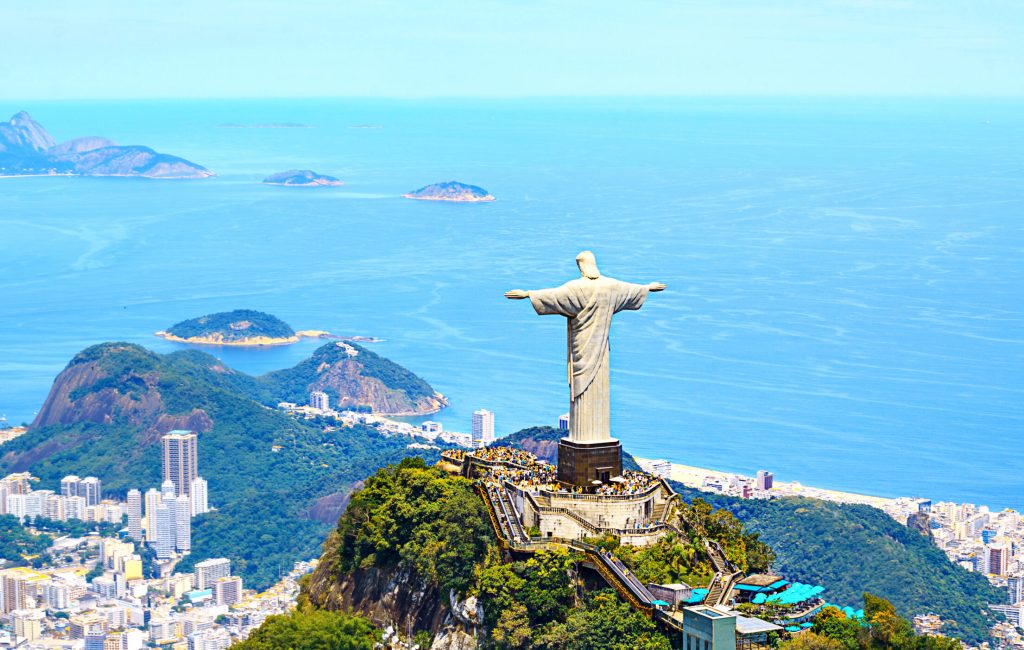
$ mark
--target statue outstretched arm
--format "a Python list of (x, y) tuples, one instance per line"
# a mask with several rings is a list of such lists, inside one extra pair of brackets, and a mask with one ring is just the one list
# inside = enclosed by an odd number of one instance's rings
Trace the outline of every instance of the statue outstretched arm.
[(666, 284), (659, 282), (652, 282), (648, 284), (648, 290), (651, 292), (659, 292), (665, 290), (667, 286)]
[(516, 299), (516, 300), (528, 298), (529, 296), (529, 292), (524, 290), (516, 289), (505, 292), (504, 296), (509, 299)]

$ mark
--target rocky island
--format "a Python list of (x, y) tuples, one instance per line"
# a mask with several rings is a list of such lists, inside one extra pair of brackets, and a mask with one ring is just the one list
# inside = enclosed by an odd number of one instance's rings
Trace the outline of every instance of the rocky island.
[(77, 138), (58, 144), (48, 132), (26, 112), (22, 111), (13, 116), (8, 122), (0, 122), (0, 176), (68, 175), (73, 176), (119, 176), (170, 179), (193, 179), (213, 176), (212, 172), (206, 168), (179, 157), (159, 153), (148, 147), (135, 145), (121, 146), (105, 138), (92, 136)]
[(340, 186), (344, 184), (340, 179), (333, 177), (319, 174), (310, 170), (290, 170), (288, 171), (280, 172), (267, 177), (262, 181), (264, 184), (294, 187), (311, 187)]
[(403, 195), (405, 198), (419, 200), (445, 201), (454, 202), (487, 202), (494, 201), (495, 197), (481, 187), (470, 185), (455, 181), (449, 181), (426, 186)]
[(156, 335), (171, 341), (195, 344), (225, 346), (259, 346), (284, 345), (297, 342), (302, 337), (318, 337), (328, 334), (319, 330), (295, 331), (289, 325), (273, 315), (253, 310), (240, 309), (227, 312), (221, 312), (187, 320), (176, 324), (164, 331), (157, 332)]

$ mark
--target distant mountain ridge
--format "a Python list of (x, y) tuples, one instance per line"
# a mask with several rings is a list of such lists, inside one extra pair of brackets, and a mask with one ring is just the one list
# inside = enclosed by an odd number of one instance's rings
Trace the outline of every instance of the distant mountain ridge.
[(58, 144), (48, 132), (25, 111), (21, 111), (5, 123), (0, 123), (0, 176), (40, 175), (125, 176), (170, 179), (206, 178), (214, 175), (210, 170), (182, 158), (157, 152), (146, 146), (120, 146), (105, 138), (91, 136), (74, 139)]

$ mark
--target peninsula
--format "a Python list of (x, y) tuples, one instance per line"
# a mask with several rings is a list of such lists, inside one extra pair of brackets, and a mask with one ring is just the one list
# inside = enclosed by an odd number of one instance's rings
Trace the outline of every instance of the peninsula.
[(179, 157), (159, 153), (148, 147), (135, 145), (121, 146), (108, 139), (94, 136), (77, 138), (58, 144), (48, 132), (26, 112), (22, 111), (13, 116), (8, 122), (0, 122), (0, 176), (117, 176), (168, 179), (195, 179), (213, 176), (212, 172), (206, 168)]
[(340, 186), (344, 184), (340, 179), (330, 176), (319, 174), (310, 170), (287, 170), (289, 171), (280, 172), (267, 177), (262, 181), (264, 184), (293, 187), (315, 187)]
[(403, 195), (405, 199), (457, 202), (492, 202), (496, 198), (483, 188), (454, 181), (449, 181), (426, 186)]

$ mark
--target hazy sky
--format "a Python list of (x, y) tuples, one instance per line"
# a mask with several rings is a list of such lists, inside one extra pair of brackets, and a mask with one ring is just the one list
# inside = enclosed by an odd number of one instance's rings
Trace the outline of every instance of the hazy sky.
[(1, 0), (0, 5), (0, 99), (89, 98), (361, 96), (794, 95), (1024, 95), (1024, 1), (1020, 0), (663, 0), (382, 0), (351, 0), (272, 2), (265, 0)]

